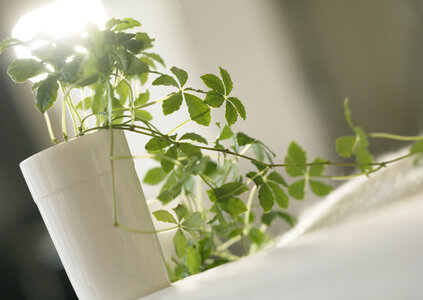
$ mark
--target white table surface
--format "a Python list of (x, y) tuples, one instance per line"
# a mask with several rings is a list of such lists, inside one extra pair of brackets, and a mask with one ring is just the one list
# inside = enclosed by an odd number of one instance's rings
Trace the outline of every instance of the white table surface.
[(141, 300), (159, 300), (244, 299), (385, 299), (423, 299), (423, 194), (414, 194), (405, 200), (384, 205), (376, 209), (354, 215), (338, 223), (307, 233), (284, 246), (235, 262), (227, 264), (177, 282), (168, 288), (145, 297)]

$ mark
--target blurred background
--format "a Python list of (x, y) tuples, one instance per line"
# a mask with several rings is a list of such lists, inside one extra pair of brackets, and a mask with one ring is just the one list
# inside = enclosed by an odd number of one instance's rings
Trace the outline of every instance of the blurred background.
[[(155, 52), (160, 53), (169, 66), (181, 66), (189, 72), (193, 86), (202, 86), (198, 76), (205, 73), (217, 73), (220, 65), (229, 71), (235, 83), (234, 93), (244, 102), (247, 110), (247, 121), (238, 123), (235, 127), (266, 143), (283, 159), (287, 145), (293, 138), (306, 148), (310, 157), (319, 156), (335, 159), (334, 142), (337, 136), (349, 133), (343, 117), (343, 99), (349, 96), (354, 121), (369, 132), (388, 132), (406, 135), (417, 135), (423, 128), (422, 110), (423, 86), (420, 82), (423, 74), (423, 60), (419, 57), (423, 51), (423, 2), (415, 0), (397, 1), (393, 0), (355, 1), (337, 0), (297, 1), (281, 0), (123, 0), (119, 1), (103, 0), (102, 4), (108, 17), (132, 17), (143, 22), (143, 29), (156, 39)], [(20, 161), (46, 148), (51, 146), (43, 117), (35, 109), (33, 96), (29, 85), (15, 85), (6, 74), (7, 66), (14, 58), (15, 52), (9, 51), (0, 56), (0, 284), (0, 299), (76, 299), (36, 207), (31, 197), (18, 167)], [(0, 39), (8, 37), (22, 16), (53, 2), (46, 0), (16, 0), (12, 2), (0, 0)], [(378, 154), (400, 148), (401, 144), (376, 140), (372, 142), (372, 152)], [(294, 204), (291, 209), (296, 214), (318, 200), (308, 199), (303, 202)], [(130, 136), (132, 151), (142, 151), (142, 142)], [(147, 198), (153, 198), (158, 190), (150, 187), (144, 187)], [(137, 170), (141, 176), (146, 168), (144, 164), (137, 161)], [(73, 1), (83, 12), (85, 1)], [(170, 126), (165, 119), (158, 126)], [(216, 114), (214, 121), (224, 118)], [(57, 123), (54, 111), (51, 118)]]

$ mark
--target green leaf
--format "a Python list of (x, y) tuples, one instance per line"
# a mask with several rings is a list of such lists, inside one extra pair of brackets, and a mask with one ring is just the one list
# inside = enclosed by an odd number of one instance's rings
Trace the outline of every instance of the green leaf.
[(276, 202), (280, 208), (287, 209), (289, 204), (288, 196), (286, 194), (282, 188), (277, 184), (273, 182), (268, 182), (268, 184), (272, 191), (274, 195), (274, 198)]
[(229, 101), (234, 105), (237, 111), (241, 118), (245, 120), (246, 118), (246, 113), (244, 105), (241, 102), (238, 98), (233, 97), (229, 97), (228, 100)]
[(274, 196), (271, 190), (267, 184), (265, 183), (260, 186), (260, 187), (258, 195), (259, 201), (262, 208), (265, 213), (269, 212), (272, 208), (274, 204)]
[(178, 175), (173, 171), (169, 174), (169, 175), (159, 194), (158, 199), (164, 204), (166, 204), (177, 197), (180, 194), (182, 190), (182, 184), (180, 183)]
[(202, 75), (201, 78), (207, 87), (223, 95), (225, 94), (225, 89), (223, 83), (220, 78), (215, 75), (211, 74), (204, 74), (206, 75)]
[(27, 81), (27, 80), (43, 73), (47, 72), (47, 71), (42, 62), (32, 59), (19, 59), (12, 62), (8, 68), (7, 72), (13, 81), (20, 83)]
[(122, 20), (116, 18), (112, 18), (105, 23), (105, 28), (108, 30), (112, 29), (113, 27), (122, 22)]
[(147, 184), (154, 185), (158, 184), (166, 177), (166, 173), (161, 167), (157, 167), (149, 170), (146, 174), (143, 180), (143, 182)]
[[(289, 144), (288, 152), (285, 158), (285, 164), (305, 164), (306, 162), (306, 154), (304, 150), (294, 141)], [(288, 166), (285, 170), (289, 175), (293, 177), (302, 176), (306, 173), (306, 166)]]
[(182, 104), (183, 99), (181, 91), (170, 96), (169, 99), (165, 100), (162, 105), (163, 113), (164, 115), (168, 115), (180, 109), (180, 107)]
[(105, 96), (106, 90), (103, 81), (99, 78), (95, 88), (95, 93), (93, 99), (92, 110), (94, 114), (97, 114), (101, 113), (105, 111), (107, 107), (107, 100)]
[(278, 217), (284, 220), (292, 227), (294, 227), (297, 222), (298, 221), (296, 217), (290, 215), (282, 211), (272, 211), (270, 212), (262, 215), (261, 221), (269, 227), (274, 220), (274, 219)]
[(48, 77), (44, 80), (42, 82), (39, 87), (37, 91), (36, 100), (36, 106), (38, 110), (42, 113), (44, 113), (52, 107), (55, 102), (56, 101), (59, 87), (57, 80), (57, 77), (54, 75), (48, 75)]
[(248, 236), (252, 243), (259, 245), (263, 244), (266, 240), (266, 235), (261, 231), (257, 228), (252, 228), (249, 233)]
[(0, 44), (0, 53), (1, 53), (11, 47), (22, 44), (23, 43), (19, 40), (15, 38), (6, 38), (2, 40)]
[(178, 206), (173, 209), (177, 217), (178, 221), (181, 221), (185, 216), (187, 214), (187, 210), (185, 206), (184, 205), (178, 204)]
[(264, 158), (265, 152), (262, 146), (258, 143), (254, 143), (252, 144), (252, 148), (255, 158), (259, 161), (264, 161)]
[(289, 195), (298, 200), (303, 200), (305, 196), (305, 180), (303, 179), (298, 181), (297, 181), (290, 185), (289, 184), (288, 191)]
[(156, 151), (165, 148), (170, 145), (171, 145), (171, 142), (168, 141), (157, 137), (153, 137), (153, 138), (149, 140), (149, 142), (145, 145), (145, 149), (149, 151)]
[(200, 228), (203, 224), (202, 218), (200, 212), (193, 212), (181, 225), (189, 228)]
[(203, 174), (210, 177), (211, 176), (216, 173), (218, 167), (216, 163), (210, 159), (211, 158), (207, 156), (202, 158), (205, 164), (205, 168), (203, 170)]
[(148, 64), (147, 64), (134, 56), (132, 56), (127, 69), (126, 70), (126, 75), (130, 76), (143, 74), (144, 73), (149, 72), (149, 68)]
[(32, 92), (33, 91), (39, 88), (39, 87), (42, 82), (42, 80), (40, 81), (38, 81), (33, 84), (31, 88)]
[(237, 141), (239, 146), (244, 146), (250, 144), (252, 144), (256, 142), (256, 140), (241, 132), (238, 132), (237, 135)]
[(199, 273), (201, 270), (201, 256), (194, 247), (189, 247), (186, 254), (186, 262), (188, 270), (191, 275)]
[(288, 186), (286, 182), (282, 176), (278, 173), (276, 171), (272, 171), (267, 177), (267, 179), (278, 183), (286, 187)]
[(84, 58), (82, 55), (79, 55), (75, 57), (69, 62), (68, 62), (61, 68), (60, 73), (60, 80), (66, 83), (74, 83), (79, 80), (79, 76), (83, 73), (81, 73), (83, 68)]
[(246, 175), (246, 177), (250, 178), (254, 181), (257, 186), (259, 186), (264, 183), (264, 181), (263, 177), (256, 172), (248, 172)]
[(361, 170), (361, 171), (365, 172), (366, 171), (370, 171), (372, 170), (372, 166), (369, 164), (373, 163), (373, 159), (372, 156), (368, 150), (363, 144), (359, 143), (356, 148), (355, 151), (356, 159), (357, 163), (362, 164), (364, 165), (359, 166)]
[(333, 188), (330, 186), (320, 181), (310, 180), (309, 182), (311, 189), (313, 192), (315, 194), (319, 196), (324, 196), (328, 194), (332, 191)]
[(355, 127), (352, 121), (351, 116), (351, 112), (349, 106), (349, 100), (347, 97), (344, 101), (344, 115), (347, 123), (351, 129), (355, 131)]
[[(115, 25), (114, 30), (117, 31), (121, 31), (141, 26), (141, 23), (137, 21), (132, 18), (124, 18), (123, 20), (119, 20), (121, 21)], [(117, 21), (112, 21), (110, 19), (111, 24), (112, 23)], [(109, 24), (108, 24), (109, 26), (111, 25)]]
[(152, 84), (157, 86), (160, 85), (169, 86), (173, 86), (179, 89), (179, 85), (178, 84), (174, 78), (170, 76), (165, 74), (160, 76), (153, 81)]
[(343, 136), (345, 137), (340, 137), (336, 139), (336, 143), (335, 144), (336, 148), (336, 152), (342, 157), (351, 157), (353, 153), (354, 148), (356, 141), (356, 137), (354, 136)]
[(196, 96), (192, 95), (193, 94), (184, 93), (185, 100), (188, 107), (188, 109), (191, 119), (200, 125), (209, 126), (211, 119), (210, 109), (201, 99)]
[(119, 43), (123, 43), (128, 41), (134, 38), (135, 36), (135, 34), (131, 33), (118, 32), (118, 33), (113, 34), (113, 32), (109, 32), (105, 31), (107, 32), (105, 37), (107, 41), (109, 38), (109, 41), (113, 43), (115, 40)]
[[(175, 164), (173, 161), (163, 158), (162, 158), (160, 162), (163, 170), (167, 173), (168, 173), (172, 170), (173, 170)], [(164, 155), (164, 156), (169, 158), (173, 160), (177, 160), (178, 156), (178, 152), (175, 146), (173, 146), (169, 148)]]
[[(144, 47), (144, 43), (142, 41), (138, 40), (130, 39), (130, 40), (123, 42), (122, 45), (128, 50), (134, 53), (134, 54), (138, 54), (142, 51)], [(149, 65), (150, 65), (146, 60), (145, 62), (145, 57), (141, 57), (140, 60), (145, 63)], [(154, 65), (153, 63), (153, 67), (155, 67)]]
[(76, 105), (76, 109), (83, 111), (85, 111), (91, 108), (92, 104), (92, 97), (87, 97), (82, 100)]
[(207, 93), (204, 102), (209, 105), (216, 108), (220, 107), (223, 103), (225, 99), (224, 98), (221, 94), (213, 90), (208, 92)]
[(115, 109), (115, 115), (123, 115), (124, 113), (121, 109), (124, 107), (116, 97), (113, 97), (112, 100), (112, 113)]
[(140, 120), (148, 122), (152, 121), (153, 117), (152, 116), (148, 111), (144, 110), (137, 109), (139, 110), (135, 110), (135, 115), (138, 121), (139, 120)]
[(229, 74), (226, 70), (221, 67), (219, 67), (221, 77), (222, 77), (225, 88), (226, 93), (225, 94), (226, 96), (229, 95), (233, 88), (233, 83)]
[(148, 34), (143, 32), (137, 32), (135, 38), (137, 41), (141, 41), (143, 44), (143, 50), (153, 47), (153, 45), (154, 39), (150, 38)]
[(141, 85), (145, 85), (148, 80), (149, 76), (149, 73), (144, 73), (140, 75), (139, 78), (139, 79), (141, 83)]
[(128, 98), (130, 93), (131, 87), (126, 80), (121, 80), (116, 87), (115, 91), (119, 96), (120, 103), (123, 105), (125, 104)]
[(322, 158), (317, 158), (311, 163), (317, 164), (319, 165), (311, 165), (309, 169), (309, 175), (312, 176), (321, 176), (323, 173), (326, 167), (325, 163), (327, 163), (327, 160)]
[(196, 244), (197, 247), (200, 239), (199, 235), (195, 229), (184, 227), (183, 230), (190, 234), (193, 239), (195, 244)]
[(247, 211), (247, 208), (242, 200), (236, 197), (232, 197), (226, 202), (224, 202), (220, 203), (221, 208), (232, 216), (234, 217), (243, 213)]
[(187, 81), (188, 79), (188, 73), (184, 70), (178, 68), (174, 66), (170, 69), (172, 73), (176, 76), (179, 82), (181, 87), (183, 87)]
[(228, 101), (226, 102), (225, 117), (229, 126), (233, 125), (237, 120), (237, 112), (234, 106)]
[(415, 153), (422, 152), (423, 150), (423, 140), (418, 140), (420, 141), (416, 141), (412, 146), (410, 150), (410, 153)]
[(156, 65), (154, 61), (148, 57), (144, 56), (141, 56), (139, 59), (143, 62), (145, 62), (151, 69), (155, 70), (157, 69)]
[(225, 184), (220, 187), (213, 190), (215, 199), (220, 202), (228, 201), (232, 196), (236, 195), (240, 195), (249, 190), (248, 186), (241, 182), (230, 182)]
[(206, 144), (208, 144), (206, 139), (198, 134), (190, 132), (191, 133), (186, 133), (179, 139), (182, 140), (187, 139), (201, 143), (208, 145)]
[(226, 140), (230, 138), (234, 135), (232, 131), (229, 126), (225, 125), (223, 128), (219, 138), (219, 140)]
[(143, 54), (151, 58), (159, 63), (164, 67), (166, 67), (164, 60), (161, 57), (161, 56), (155, 53), (145, 53)]
[(33, 50), (32, 51), (32, 55), (36, 56), (38, 58), (42, 61), (46, 61), (51, 60), (54, 56), (55, 49), (51, 43), (44, 45)]
[(175, 232), (173, 243), (174, 241), (175, 250), (178, 257), (181, 258), (185, 255), (187, 246), (187, 243), (186, 238), (184, 234), (181, 229), (179, 229)]
[(148, 90), (144, 93), (140, 93), (136, 99), (134, 103), (135, 106), (140, 106), (146, 104), (148, 102), (150, 95), (150, 94)]
[(201, 150), (197, 147), (191, 144), (187, 143), (180, 143), (178, 146), (180, 149), (189, 159), (194, 160), (199, 160), (202, 158), (202, 154)]
[(178, 224), (178, 223), (172, 214), (165, 210), (160, 210), (153, 212), (153, 214), (158, 221), (166, 222), (169, 223)]

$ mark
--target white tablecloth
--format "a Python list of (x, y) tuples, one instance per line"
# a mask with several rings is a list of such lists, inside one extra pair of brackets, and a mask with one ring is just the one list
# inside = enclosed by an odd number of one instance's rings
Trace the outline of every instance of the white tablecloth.
[(143, 300), (160, 300), (243, 299), (366, 299), (423, 299), (423, 194), (416, 193), (404, 201), (387, 204), (374, 210), (354, 215), (341, 222), (307, 233), (285, 246), (207, 271), (180, 281), (168, 288), (143, 298)]

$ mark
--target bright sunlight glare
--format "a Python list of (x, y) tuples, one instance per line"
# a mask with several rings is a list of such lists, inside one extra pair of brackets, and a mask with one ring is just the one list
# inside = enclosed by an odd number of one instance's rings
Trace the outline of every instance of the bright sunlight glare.
[[(107, 16), (104, 8), (100, 0), (59, 0), (22, 16), (14, 28), (12, 34), (13, 37), (25, 41), (29, 40), (40, 34), (45, 34), (57, 39), (62, 37), (82, 30), (88, 22), (96, 24), (101, 28), (107, 20)], [(20, 47), (16, 47), (16, 53), (18, 58), (25, 58), (30, 57), (29, 50)], [(31, 45), (32, 50), (41, 46), (39, 44), (37, 45)]]

